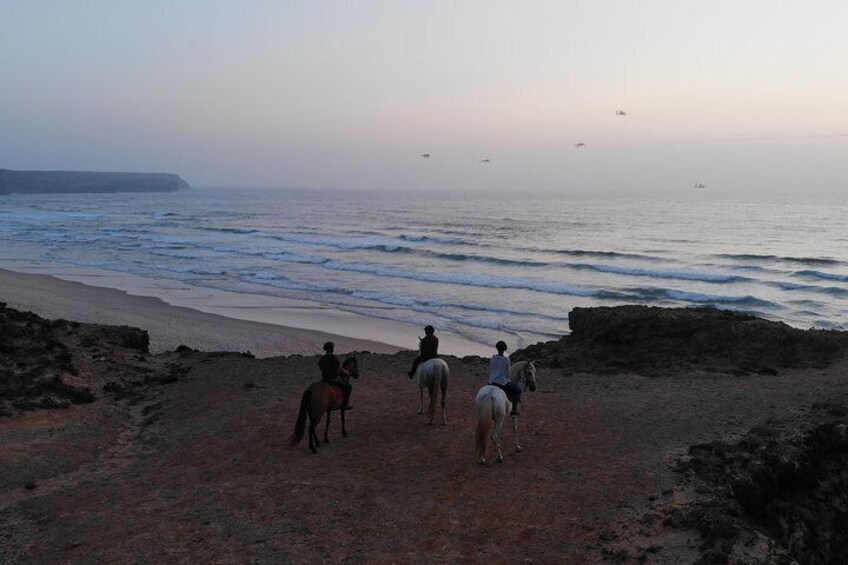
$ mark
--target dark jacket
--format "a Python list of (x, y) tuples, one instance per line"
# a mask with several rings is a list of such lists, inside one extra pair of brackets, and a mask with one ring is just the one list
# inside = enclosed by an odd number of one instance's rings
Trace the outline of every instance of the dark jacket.
[(422, 361), (438, 357), (438, 346), (439, 342), (437, 337), (431, 334), (426, 336), (420, 340), (419, 347), (420, 356)]
[(332, 381), (338, 378), (341, 365), (338, 359), (331, 353), (327, 353), (320, 358), (318, 363), (321, 373), (321, 379), (325, 381)]

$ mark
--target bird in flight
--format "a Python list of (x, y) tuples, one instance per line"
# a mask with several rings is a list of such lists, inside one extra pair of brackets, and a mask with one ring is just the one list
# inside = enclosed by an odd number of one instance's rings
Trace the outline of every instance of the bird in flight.
[(580, 148), (585, 146), (585, 143), (583, 142), (578, 142), (573, 145), (577, 148)]
[(485, 158), (480, 160), (481, 163), (489, 163), (490, 161), (490, 159), (489, 158)]
[(625, 116), (627, 115), (625, 111), (621, 110), (616, 110), (616, 115), (619, 116)]
[(422, 153), (420, 156), (425, 159), (429, 159), (431, 156), (431, 154), (429, 153)]

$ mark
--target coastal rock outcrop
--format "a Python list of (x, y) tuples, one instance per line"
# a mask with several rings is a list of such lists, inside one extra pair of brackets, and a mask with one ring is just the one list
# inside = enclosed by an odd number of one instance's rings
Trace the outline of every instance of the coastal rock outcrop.
[(848, 551), (848, 409), (839, 404), (813, 405), (795, 418), (783, 421), (769, 421), (753, 428), (741, 439), (735, 442), (718, 441), (693, 446), (678, 468), (685, 476), (683, 483), (697, 493), (695, 499), (682, 505), (672, 505), (660, 511), (664, 529), (697, 531), (703, 541), (701, 562), (720, 563), (801, 563), (832, 564), (843, 563)]
[[(104, 352), (108, 352), (113, 363), (116, 351), (125, 351), (133, 355), (140, 355), (148, 352), (149, 340), (148, 332), (135, 328), (76, 323), (63, 320), (46, 320), (32, 313), (10, 309), (0, 302), (0, 415), (8, 405), (19, 410), (65, 408), (72, 404), (92, 403), (96, 398), (80, 373), (78, 363), (107, 362)], [(80, 349), (86, 352), (85, 358), (75, 358), (74, 351)]]
[(90, 172), (70, 171), (19, 171), (0, 168), (0, 194), (21, 193), (104, 193), (127, 192), (171, 192), (190, 188), (189, 184), (178, 175), (165, 173)]
[(643, 374), (662, 374), (685, 370), (698, 370), (739, 374), (752, 373), (774, 374), (780, 369), (794, 367), (822, 367), (845, 355), (848, 350), (848, 332), (825, 330), (802, 330), (746, 314), (709, 308), (663, 308), (631, 305), (614, 307), (574, 308), (569, 315), (571, 334), (556, 341), (535, 344), (515, 353), (513, 359), (534, 359), (546, 366), (562, 368), (570, 372), (613, 372), (630, 371)]

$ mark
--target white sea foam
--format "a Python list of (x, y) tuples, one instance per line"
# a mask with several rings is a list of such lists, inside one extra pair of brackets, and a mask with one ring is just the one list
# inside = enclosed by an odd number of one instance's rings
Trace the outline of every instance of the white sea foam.
[[(848, 256), (842, 211), (823, 206), (765, 205), (761, 202), (719, 207), (692, 207), (691, 201), (646, 203), (636, 200), (586, 201), (551, 200), (539, 209), (522, 198), (496, 202), (475, 196), (446, 196), (436, 208), (430, 198), (387, 194), (367, 201), (337, 192), (329, 201), (325, 193), (222, 190), (133, 196), (130, 200), (99, 195), (55, 195), (48, 198), (0, 197), (0, 243), (11, 258), (20, 246), (26, 257), (65, 262), (225, 288), (306, 298), (380, 317), (389, 313), (411, 320), (427, 320), (489, 342), (499, 333), (564, 331), (571, 307), (612, 304), (708, 305), (754, 312), (795, 323), (838, 324), (844, 319)], [(803, 226), (824, 225), (813, 241)]]

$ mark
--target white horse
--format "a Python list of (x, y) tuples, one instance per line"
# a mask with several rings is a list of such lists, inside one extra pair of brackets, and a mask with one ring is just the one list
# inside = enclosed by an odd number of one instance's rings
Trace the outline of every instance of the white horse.
[[(493, 385), (485, 385), (479, 391), (476, 397), (476, 414), (477, 418), (476, 435), (476, 446), (479, 463), (484, 465), (487, 440), (491, 437), (497, 452), (497, 462), (502, 462), (504, 458), (500, 442), (501, 433), (506, 416), (512, 409), (512, 405), (503, 389)], [(510, 369), (510, 380), (514, 383), (520, 385), (524, 381), (524, 388), (534, 392), (536, 388), (536, 369), (533, 361), (521, 361), (512, 365)], [(518, 440), (518, 415), (514, 414), (512, 418), (516, 453), (522, 450)]]
[(436, 399), (440, 390), (441, 392), (442, 421), (443, 425), (447, 425), (446, 411), (446, 394), (448, 386), (449, 370), (447, 363), (443, 360), (439, 358), (433, 358), (419, 364), (416, 370), (415, 377), (419, 387), (419, 401), (418, 414), (424, 414), (423, 408), (424, 388), (428, 390), (430, 399), (427, 411), (428, 420), (427, 424), (431, 425), (434, 419)]

